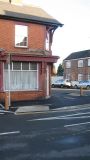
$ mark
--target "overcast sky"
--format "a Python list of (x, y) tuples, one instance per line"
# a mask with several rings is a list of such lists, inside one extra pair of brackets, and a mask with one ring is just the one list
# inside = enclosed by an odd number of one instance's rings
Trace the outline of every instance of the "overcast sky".
[(90, 0), (22, 0), (26, 3), (27, 3), (39, 6), (42, 8), (59, 21), (65, 25), (61, 28), (59, 28), (55, 31), (54, 36), (53, 45), (52, 47), (53, 55), (57, 55), (61, 57), (56, 65), (57, 67), (59, 63), (62, 63), (63, 59), (67, 57), (70, 53), (77, 51), (83, 50), (90, 49)]

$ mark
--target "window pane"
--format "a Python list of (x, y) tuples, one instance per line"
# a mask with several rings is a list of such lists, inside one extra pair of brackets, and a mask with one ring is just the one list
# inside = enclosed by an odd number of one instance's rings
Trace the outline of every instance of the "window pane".
[(20, 48), (20, 46), (24, 47), (27, 46), (27, 34), (28, 36), (27, 31), (27, 26), (20, 25), (16, 25), (15, 28), (15, 46), (19, 46)]
[(88, 74), (88, 80), (90, 80), (90, 74)]
[(9, 82), (8, 71), (5, 70), (4, 73), (4, 86), (5, 90), (9, 90)]
[(90, 59), (88, 59), (88, 66), (90, 66)]
[(49, 32), (47, 32), (46, 39), (46, 50), (49, 50)]
[(23, 62), (22, 65), (22, 70), (29, 70), (29, 63), (27, 62)]
[(22, 82), (21, 84), (22, 76), (21, 71), (12, 71), (11, 74), (11, 82), (10, 80), (11, 84), (10, 87), (11, 85), (11, 90), (21, 90), (22, 88)]
[(71, 63), (72, 62), (68, 61), (66, 63), (66, 68), (71, 68)]
[(79, 60), (78, 63), (78, 67), (83, 67), (83, 60)]
[(8, 63), (4, 63), (4, 69), (7, 70), (8, 70)]
[(37, 70), (37, 63), (30, 63), (30, 70)]
[[(8, 70), (8, 63), (4, 63), (4, 69), (7, 70)], [(12, 63), (10, 63), (10, 70), (12, 70)]]
[(83, 79), (83, 74), (78, 74), (78, 81), (84, 80)]
[(13, 70), (21, 70), (21, 63), (19, 62), (13, 62)]

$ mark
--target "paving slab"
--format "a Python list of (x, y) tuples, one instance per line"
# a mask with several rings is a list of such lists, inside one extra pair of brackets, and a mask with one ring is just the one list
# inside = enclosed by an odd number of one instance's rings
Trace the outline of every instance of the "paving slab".
[(49, 106), (37, 105), (35, 106), (28, 106), (18, 107), (18, 108), (15, 112), (15, 114), (25, 113), (32, 112), (40, 112), (49, 111)]

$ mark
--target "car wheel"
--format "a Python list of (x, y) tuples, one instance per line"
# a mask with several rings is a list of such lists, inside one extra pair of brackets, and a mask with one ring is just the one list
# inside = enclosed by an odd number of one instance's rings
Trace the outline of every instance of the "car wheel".
[(61, 85), (61, 88), (63, 88), (63, 85)]
[(78, 88), (76, 84), (74, 87), (74, 89), (77, 89)]
[(53, 83), (52, 86), (53, 89), (55, 87)]
[(86, 88), (86, 89), (90, 89), (90, 88), (89, 84)]

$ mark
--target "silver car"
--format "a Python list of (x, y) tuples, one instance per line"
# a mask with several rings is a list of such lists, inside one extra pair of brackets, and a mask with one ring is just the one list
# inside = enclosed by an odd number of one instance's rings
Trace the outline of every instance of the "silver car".
[(52, 87), (58, 87), (62, 88), (66, 87), (70, 88), (71, 86), (71, 82), (70, 81), (65, 79), (66, 80), (61, 79), (63, 80), (59, 79), (61, 80), (56, 80), (56, 81), (52, 83)]
[(89, 89), (90, 87), (90, 80), (86, 80), (84, 81), (80, 81), (78, 85), (78, 88), (83, 87), (81, 88)]

